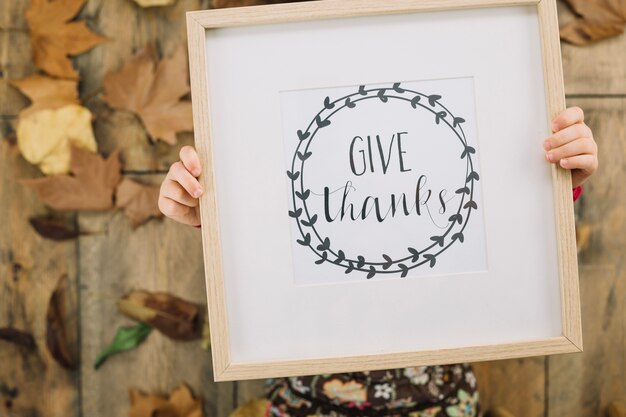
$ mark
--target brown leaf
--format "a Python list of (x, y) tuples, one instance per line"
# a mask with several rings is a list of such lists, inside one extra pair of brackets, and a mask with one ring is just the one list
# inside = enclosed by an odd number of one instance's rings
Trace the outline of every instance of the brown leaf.
[(626, 0), (566, 0), (566, 2), (579, 17), (560, 29), (561, 39), (568, 42), (578, 45), (585, 45), (606, 38), (618, 35), (623, 33), (626, 22)]
[(84, 21), (68, 22), (75, 17), (83, 6), (86, 0), (32, 0), (25, 14), (27, 22), (30, 29), (34, 64), (50, 75), (62, 78), (78, 79), (78, 74), (73, 68), (68, 55), (77, 55), (85, 52), (106, 39), (91, 32)]
[(160, 292), (152, 293), (141, 290), (136, 290), (124, 296), (117, 304), (119, 311), (124, 315), (152, 326), (170, 338), (177, 340), (193, 340), (201, 337), (202, 321), (196, 306), (185, 300), (167, 293)]
[(202, 349), (206, 350), (210, 350), (211, 346), (210, 325), (209, 324), (208, 315), (205, 315), (205, 317), (203, 321), (202, 334), (201, 332), (202, 338), (201, 345)]
[(80, 105), (77, 90), (77, 81), (55, 79), (42, 75), (36, 74), (22, 79), (9, 81), (10, 83), (31, 100), (31, 104), (20, 112), (19, 116), (21, 118), (40, 110), (47, 109), (57, 109), (72, 104)]
[(53, 209), (60, 210), (104, 210), (112, 207), (114, 190), (121, 178), (120, 172), (121, 168), (117, 151), (114, 151), (105, 161), (100, 155), (75, 147), (71, 147), (71, 169), (74, 175), (58, 175), (44, 178), (21, 180), (24, 184), (34, 189), (42, 201)]
[(26, 348), (32, 350), (36, 348), (36, 345), (33, 336), (29, 333), (16, 329), (12, 327), (7, 327), (3, 328), (0, 328), (0, 340), (4, 340)]
[(158, 207), (158, 200), (160, 187), (156, 186), (151, 186), (140, 184), (129, 179), (124, 178), (117, 187), (116, 192), (116, 201), (115, 206), (122, 209), (129, 219), (133, 228), (137, 227), (152, 217), (159, 218), (163, 216)]
[(79, 232), (71, 225), (58, 219), (54, 219), (49, 217), (29, 217), (29, 222), (35, 231), (41, 236), (45, 238), (57, 241), (61, 241), (73, 239), (79, 236)]
[(203, 402), (201, 398), (195, 399), (190, 389), (185, 383), (170, 394), (169, 399), (159, 395), (149, 394), (144, 394), (135, 389), (131, 389), (129, 393), (131, 402), (130, 417), (203, 417)]
[(70, 313), (68, 306), (68, 283), (67, 276), (63, 275), (59, 280), (56, 287), (51, 296), (48, 306), (46, 317), (46, 344), (53, 358), (63, 367), (69, 369), (74, 369), (77, 364), (75, 347), (69, 341), (68, 332), (65, 324)]
[(104, 79), (104, 88), (105, 94), (103, 98), (111, 107), (133, 112), (140, 118), (148, 133), (155, 140), (160, 139), (170, 144), (176, 144), (176, 132), (193, 130), (191, 106), (191, 101), (180, 101), (181, 97), (189, 93), (190, 89), (189, 85), (186, 53), (183, 48), (179, 48), (171, 58), (166, 58), (156, 64), (152, 48), (147, 47), (129, 60), (119, 71), (108, 73)]

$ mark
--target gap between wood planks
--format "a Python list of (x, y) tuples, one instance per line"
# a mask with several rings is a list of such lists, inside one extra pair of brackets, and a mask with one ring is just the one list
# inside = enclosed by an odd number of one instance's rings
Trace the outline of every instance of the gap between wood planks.
[(626, 93), (619, 93), (617, 94), (566, 94), (565, 97), (567, 99), (621, 99), (626, 98)]

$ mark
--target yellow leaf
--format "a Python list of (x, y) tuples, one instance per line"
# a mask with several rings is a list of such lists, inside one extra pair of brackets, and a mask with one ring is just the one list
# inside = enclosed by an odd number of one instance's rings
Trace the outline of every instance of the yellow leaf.
[(43, 173), (48, 175), (69, 173), (70, 167), (70, 145), (96, 152), (97, 148), (91, 124), (92, 116), (90, 111), (81, 106), (72, 104), (56, 109), (49, 109), (41, 110), (20, 118), (17, 129), (17, 141), (19, 149), (26, 160), (39, 166)]
[(173, 391), (167, 399), (160, 395), (148, 394), (144, 394), (135, 389), (130, 389), (131, 408), (129, 414), (130, 417), (152, 417), (156, 416), (163, 417), (204, 417), (202, 402), (201, 398), (196, 399), (187, 384), (183, 384)]
[(269, 405), (269, 401), (265, 399), (255, 399), (249, 401), (245, 404), (239, 407), (231, 413), (229, 417), (265, 417), (267, 409)]

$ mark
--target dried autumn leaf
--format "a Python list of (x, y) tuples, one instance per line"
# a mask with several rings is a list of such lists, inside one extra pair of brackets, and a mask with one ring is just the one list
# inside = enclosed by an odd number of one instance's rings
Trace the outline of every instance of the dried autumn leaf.
[(32, 350), (36, 348), (36, 345), (33, 336), (29, 333), (16, 329), (12, 327), (5, 327), (0, 329), (0, 340), (4, 340), (26, 348)]
[(585, 45), (606, 38), (618, 35), (623, 33), (626, 22), (626, 1), (622, 0), (566, 0), (566, 2), (573, 10), (577, 14), (578, 18), (562, 27), (560, 31), (561, 38), (565, 41), (578, 45)]
[(24, 184), (34, 189), (42, 201), (53, 209), (60, 210), (103, 210), (113, 207), (113, 193), (121, 177), (120, 171), (121, 167), (117, 151), (114, 151), (105, 161), (101, 156), (79, 148), (71, 147), (71, 168), (73, 175), (58, 175), (44, 178), (21, 180)]
[(513, 414), (506, 409), (502, 407), (494, 407), (490, 409), (490, 414), (497, 417), (515, 417)]
[(211, 346), (211, 342), (210, 329), (208, 317), (206, 314), (203, 322), (202, 333), (201, 347), (205, 350), (210, 350)]
[(104, 99), (111, 107), (132, 112), (140, 118), (148, 133), (155, 140), (160, 139), (170, 144), (176, 144), (176, 132), (191, 131), (193, 127), (191, 105), (190, 101), (181, 101), (181, 97), (189, 93), (190, 89), (188, 79), (188, 74), (186, 54), (183, 48), (179, 48), (171, 58), (166, 58), (156, 64), (152, 48), (147, 47), (128, 61), (119, 71), (108, 73), (104, 79)]
[(143, 323), (139, 323), (138, 325), (130, 327), (119, 327), (112, 343), (103, 351), (97, 357), (94, 365), (94, 369), (97, 369), (111, 356), (118, 353), (133, 349), (143, 342), (150, 333), (153, 328)]
[(144, 394), (135, 389), (131, 389), (129, 393), (131, 405), (129, 417), (145, 417), (162, 416), (172, 417), (173, 413), (167, 399), (158, 395), (150, 395)]
[(190, 389), (186, 384), (183, 384), (173, 391), (170, 396), (169, 401), (172, 406), (179, 417), (200, 417), (203, 415), (202, 404), (202, 399), (195, 399)]
[(195, 305), (181, 298), (163, 292), (153, 293), (141, 290), (137, 290), (129, 293), (117, 302), (117, 307), (121, 313), (133, 319), (149, 324), (170, 338), (177, 340), (193, 340), (201, 337), (202, 322), (198, 309)]
[(59, 280), (56, 287), (53, 292), (49, 301), (46, 317), (46, 344), (50, 353), (57, 362), (65, 368), (70, 369), (74, 369), (77, 365), (75, 348), (74, 343), (70, 343), (69, 333), (65, 323), (70, 312), (68, 306), (68, 283), (67, 276), (63, 275)]
[(41, 110), (20, 118), (17, 128), (17, 144), (24, 158), (31, 163), (38, 165), (44, 174), (51, 175), (67, 173), (70, 169), (71, 151), (72, 146), (80, 147), (96, 153), (97, 147), (91, 124), (92, 116), (88, 109), (78, 105), (69, 105), (60, 108)]
[(60, 220), (47, 217), (29, 217), (29, 222), (35, 231), (42, 237), (56, 241), (61, 241), (73, 239), (79, 236), (80, 233), (72, 226)]
[(165, 6), (173, 4), (175, 0), (134, 0), (137, 4), (144, 8), (150, 7), (154, 7)]
[(575, 231), (576, 231), (577, 252), (579, 254), (587, 249), (590, 243), (591, 234), (593, 229), (591, 225), (583, 222), (577, 222)]
[(626, 404), (622, 401), (613, 401), (607, 406), (606, 413), (607, 417), (622, 417), (626, 415)]
[(55, 109), (73, 104), (78, 105), (80, 104), (77, 91), (77, 81), (57, 79), (37, 74), (22, 79), (9, 81), (10, 83), (31, 100), (31, 104), (20, 112), (19, 116), (21, 118), (43, 109)]
[(265, 399), (253, 399), (239, 407), (230, 414), (229, 417), (265, 417), (267, 409), (268, 409), (269, 401)]
[(152, 217), (159, 218), (163, 216), (158, 207), (158, 200), (160, 187), (140, 184), (129, 179), (124, 178), (117, 187), (116, 191), (115, 206), (122, 209), (129, 219), (133, 228), (137, 227)]
[(201, 398), (195, 399), (190, 389), (186, 384), (182, 384), (181, 386), (173, 391), (168, 398), (159, 395), (149, 394), (144, 394), (134, 388), (129, 391), (131, 406), (129, 417), (203, 417), (203, 406)]
[(76, 16), (83, 6), (86, 0), (32, 0), (25, 13), (27, 22), (30, 29), (34, 64), (47, 73), (60, 78), (78, 79), (78, 74), (73, 68), (68, 55), (77, 55), (85, 52), (106, 39), (95, 34), (87, 27), (85, 21), (69, 22)]

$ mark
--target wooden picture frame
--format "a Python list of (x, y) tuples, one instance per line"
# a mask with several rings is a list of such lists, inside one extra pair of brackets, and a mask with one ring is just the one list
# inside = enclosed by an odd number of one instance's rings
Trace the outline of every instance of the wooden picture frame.
[[(229, 138), (220, 138), (214, 131), (213, 110), (223, 103), (214, 101), (207, 64), (221, 58), (207, 55), (207, 33), (234, 28), (263, 26), (267, 28), (287, 23), (293, 24), (341, 19), (473, 10), (522, 7), (535, 12), (539, 27), (546, 111), (544, 122), (549, 120), (565, 108), (562, 69), (555, 0), (398, 0), (382, 2), (375, 0), (324, 0), (309, 2), (189, 12), (187, 19), (195, 140), (203, 169), (200, 181), (205, 191), (200, 203), (208, 304), (215, 380), (220, 381), (394, 368), (406, 366), (429, 365), (502, 359), (582, 351), (582, 338), (576, 248), (570, 172), (554, 165), (550, 169), (554, 214), (556, 254), (561, 331), (550, 336), (523, 340), (413, 350), (409, 349), (381, 352), (311, 356), (309, 352), (300, 357), (296, 353), (290, 358), (270, 357), (254, 360), (242, 359), (242, 354), (234, 355), (227, 292), (229, 276), (224, 273), (226, 251), (232, 249), (232, 242), (224, 249), (219, 196), (216, 188), (220, 173), (216, 169), (215, 141), (221, 139), (220, 146), (227, 146)], [(483, 50), (483, 59), (498, 59)], [(549, 134), (549, 123), (540, 129)], [(237, 297), (233, 287), (228, 289), (232, 297)], [(273, 278), (264, 274), (263, 279)], [(248, 114), (240, 114), (243, 120)]]

